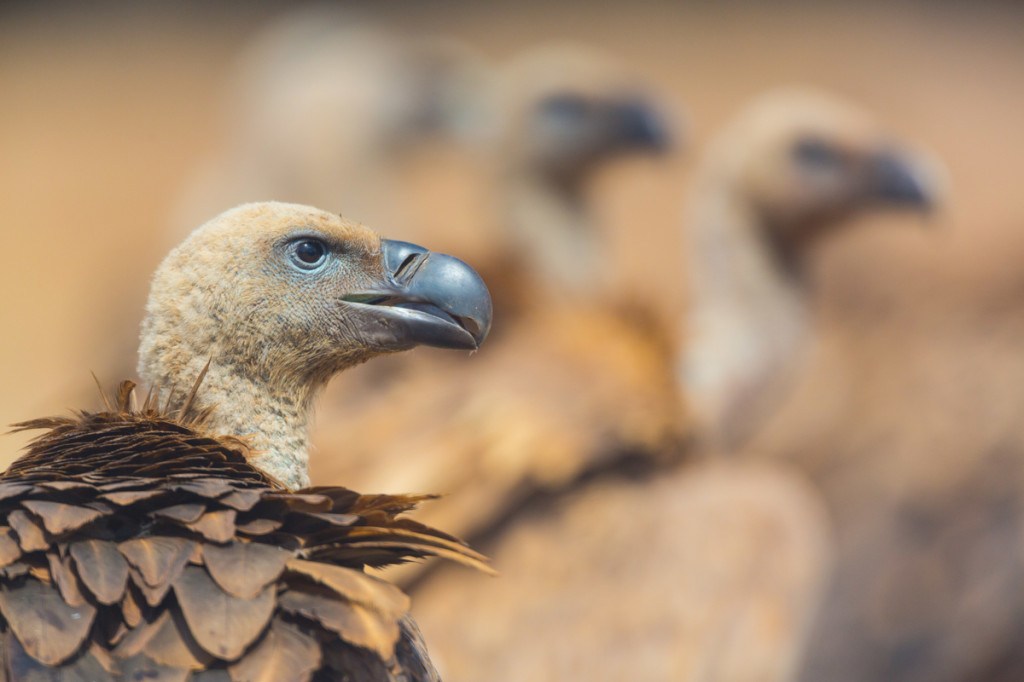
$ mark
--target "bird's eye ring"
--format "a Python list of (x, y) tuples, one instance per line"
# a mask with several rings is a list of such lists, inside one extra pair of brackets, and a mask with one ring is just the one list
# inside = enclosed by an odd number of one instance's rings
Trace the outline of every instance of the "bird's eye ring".
[(328, 250), (327, 246), (320, 240), (311, 238), (303, 238), (292, 243), (288, 251), (290, 258), (294, 265), (303, 270), (311, 271), (321, 268), (327, 260)]

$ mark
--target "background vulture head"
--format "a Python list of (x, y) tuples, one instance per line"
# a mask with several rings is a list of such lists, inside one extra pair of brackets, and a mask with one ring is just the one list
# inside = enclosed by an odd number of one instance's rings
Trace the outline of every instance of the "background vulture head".
[(941, 165), (927, 154), (898, 145), (866, 112), (839, 99), (808, 90), (784, 89), (762, 96), (721, 133), (716, 143), (715, 153), (708, 156), (719, 160), (719, 167), (713, 170), (733, 191), (734, 197), (743, 197), (758, 224), (766, 229), (765, 237), (783, 250), (797, 250), (864, 209), (891, 206), (920, 210), (932, 208), (941, 191)]

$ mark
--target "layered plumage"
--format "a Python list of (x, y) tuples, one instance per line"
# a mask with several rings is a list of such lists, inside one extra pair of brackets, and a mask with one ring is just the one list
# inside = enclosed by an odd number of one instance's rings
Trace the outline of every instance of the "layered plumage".
[(424, 498), (409, 496), (364, 496), (339, 487), (286, 491), (249, 463), (250, 450), (236, 439), (211, 436), (202, 423), (209, 412), (164, 413), (150, 400), (135, 412), (129, 406), (132, 384), (124, 384), (116, 404), (102, 412), (28, 422), (18, 428), (46, 430), (0, 480), (4, 541), (0, 611), (6, 624), (3, 647), (5, 679), (194, 679), (199, 671), (219, 670), (232, 680), (383, 679), (433, 679), (414, 625), (407, 620), (408, 598), (396, 587), (366, 574), (363, 569), (439, 554), (475, 564), (480, 558), (455, 539), (399, 516)]
[(425, 496), (360, 495), (342, 487), (293, 488), (306, 479), (304, 429), (310, 397), (334, 372), (374, 356), (421, 344), (475, 348), (489, 326), (489, 300), (475, 273), (459, 261), (404, 243), (387, 242), (363, 227), (303, 206), (255, 203), (227, 213), (198, 230), (165, 261), (155, 277), (143, 334), (141, 367), (146, 378), (158, 383), (138, 410), (131, 407), (133, 384), (125, 382), (103, 411), (23, 423), (18, 428), (46, 430), (0, 479), (0, 515), (3, 533), (0, 580), (3, 679), (30, 679), (437, 680), (401, 591), (363, 570), (438, 555), (482, 567), (481, 557), (455, 538), (400, 516)]

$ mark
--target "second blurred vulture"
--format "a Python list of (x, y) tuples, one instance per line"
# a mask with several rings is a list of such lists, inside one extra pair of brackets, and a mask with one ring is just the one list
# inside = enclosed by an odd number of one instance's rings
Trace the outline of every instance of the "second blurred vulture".
[[(562, 487), (590, 469), (616, 466), (623, 454), (672, 459), (682, 437), (676, 426), (680, 409), (673, 384), (671, 336), (649, 311), (607, 291), (600, 222), (588, 198), (590, 176), (623, 155), (662, 152), (670, 136), (657, 103), (622, 66), (582, 49), (546, 48), (521, 57), (507, 68), (503, 89), (505, 131), (494, 162), (497, 200), (490, 251), (473, 258), (492, 290), (501, 324), (494, 333), (498, 349), (475, 362), (476, 376), (464, 375), (452, 363), (414, 368), (415, 359), (401, 358), (403, 377), (368, 400), (339, 384), (328, 398), (331, 418), (322, 420), (317, 439), (324, 443), (344, 443), (345, 461), (317, 461), (318, 470), (331, 479), (350, 475), (383, 489), (407, 483), (416, 487), (434, 480), (448, 496), (431, 511), (460, 525), (458, 532), (470, 534), (486, 530), (537, 489)], [(445, 386), (479, 385), (479, 398), (468, 402)], [(457, 415), (458, 428), (441, 428), (440, 414)]]

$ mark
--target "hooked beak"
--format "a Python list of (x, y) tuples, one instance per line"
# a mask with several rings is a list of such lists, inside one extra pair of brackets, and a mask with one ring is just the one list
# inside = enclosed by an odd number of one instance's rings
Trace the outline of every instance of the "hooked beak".
[(492, 308), (490, 296), (485, 284), (478, 274), (464, 262), (450, 255), (431, 252), (424, 248), (407, 242), (382, 240), (385, 280), (380, 287), (353, 293), (343, 298), (348, 305), (373, 309), (373, 315), (363, 317), (360, 328), (367, 338), (388, 349), (401, 350), (420, 345), (442, 348), (476, 350), (487, 335), (491, 324)]
[(672, 138), (668, 126), (653, 104), (642, 97), (635, 96), (625, 98), (615, 104), (613, 114), (623, 143), (631, 148), (646, 149), (659, 153), (668, 151), (672, 146)]
[(938, 201), (939, 189), (936, 174), (937, 168), (925, 158), (895, 148), (887, 148), (875, 154), (871, 164), (871, 193), (880, 200), (887, 203), (925, 209), (932, 209)]

